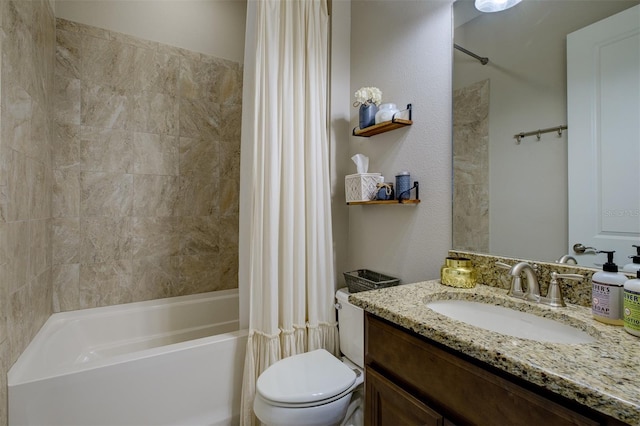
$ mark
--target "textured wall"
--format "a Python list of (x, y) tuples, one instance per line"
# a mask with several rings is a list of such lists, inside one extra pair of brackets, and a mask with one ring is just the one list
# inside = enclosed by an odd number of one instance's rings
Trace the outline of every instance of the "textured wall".
[(237, 63), (58, 18), (57, 25), (54, 174), (52, 239), (53, 252), (54, 309), (62, 311), (237, 287), (238, 190), (242, 67)]
[[(381, 205), (349, 207), (348, 266), (350, 270), (365, 268), (399, 277), (405, 284), (439, 277), (439, 270), (451, 246), (451, 179), (452, 175), (451, 128), (452, 1), (353, 1), (351, 10), (351, 38), (350, 103), (354, 102), (353, 93), (361, 86), (375, 86), (381, 89), (384, 102), (393, 102), (402, 107), (411, 102), (413, 106), (413, 125), (369, 138), (351, 137), (349, 144), (350, 155), (361, 152), (369, 157), (369, 172), (382, 172), (387, 181), (393, 181), (396, 173), (408, 169), (413, 180), (420, 181), (420, 204), (411, 206)], [(351, 108), (351, 128), (357, 127), (357, 108)], [(343, 176), (355, 172), (355, 166), (349, 161), (349, 167), (341, 170)]]
[(52, 174), (51, 162), (53, 73), (55, 45), (55, 21), (48, 0), (20, 1), (0, 0), (0, 91), (1, 97), (0, 132), (0, 426), (7, 423), (7, 402), (6, 373), (51, 312), (51, 243), (50, 239)]

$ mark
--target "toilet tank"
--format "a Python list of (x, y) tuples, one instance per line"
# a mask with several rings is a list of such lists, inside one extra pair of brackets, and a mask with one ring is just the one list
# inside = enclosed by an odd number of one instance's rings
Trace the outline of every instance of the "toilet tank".
[(364, 310), (348, 302), (348, 298), (350, 294), (347, 288), (341, 288), (336, 293), (337, 300), (336, 307), (338, 314), (338, 323), (340, 343), (340, 347), (342, 354), (359, 367), (364, 368)]

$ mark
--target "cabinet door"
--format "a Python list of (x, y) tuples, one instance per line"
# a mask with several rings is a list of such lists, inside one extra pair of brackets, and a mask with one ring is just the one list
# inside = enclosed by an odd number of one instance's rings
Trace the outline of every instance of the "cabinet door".
[(433, 426), (443, 426), (444, 420), (442, 416), (371, 368), (367, 368), (365, 375), (366, 400), (365, 405), (365, 425), (377, 426), (424, 425)]

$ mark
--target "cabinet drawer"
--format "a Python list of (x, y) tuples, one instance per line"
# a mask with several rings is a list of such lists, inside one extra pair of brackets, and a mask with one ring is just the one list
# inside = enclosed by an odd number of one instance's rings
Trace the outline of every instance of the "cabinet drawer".
[(368, 313), (366, 319), (366, 365), (379, 371), (402, 388), (458, 424), (488, 424), (575, 425), (597, 425), (602, 423), (592, 418), (590, 410), (584, 415), (536, 393), (469, 361), (441, 348), (421, 337), (405, 331)]

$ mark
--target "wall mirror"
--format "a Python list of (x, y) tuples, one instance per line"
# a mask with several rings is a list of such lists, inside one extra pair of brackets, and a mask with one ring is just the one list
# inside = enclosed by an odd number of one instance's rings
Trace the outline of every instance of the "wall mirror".
[[(544, 261), (554, 261), (567, 254), (576, 257), (582, 266), (595, 266), (605, 260), (604, 255), (582, 257), (572, 252), (569, 245), (568, 136), (572, 129), (564, 129), (568, 122), (567, 103), (567, 35), (637, 5), (639, 1), (613, 0), (525, 0), (516, 6), (503, 12), (482, 14), (474, 10), (473, 0), (457, 0), (454, 4), (454, 44), (488, 60), (485, 66), (476, 58), (458, 49), (454, 49), (453, 85), (454, 133), (453, 248), (457, 249)], [(627, 263), (633, 249), (630, 242), (627, 250), (616, 254), (617, 264)], [(640, 202), (640, 192), (636, 181), (636, 190), (629, 193), (636, 205)], [(634, 132), (634, 145), (639, 146), (638, 132)], [(514, 135), (532, 133), (518, 141)], [(636, 226), (640, 227), (640, 218), (636, 217)]]

